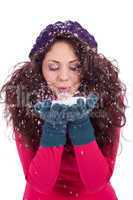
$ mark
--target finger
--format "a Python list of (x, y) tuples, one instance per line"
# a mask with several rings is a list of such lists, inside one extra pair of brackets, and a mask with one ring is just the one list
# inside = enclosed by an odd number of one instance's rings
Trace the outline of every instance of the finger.
[(73, 121), (77, 120), (80, 116), (80, 111), (77, 104), (74, 104), (68, 108), (67, 115), (67, 120), (69, 121)]
[(54, 122), (57, 117), (56, 118), (56, 113), (54, 112), (49, 111), (45, 113), (45, 117), (46, 121), (50, 122)]
[(75, 113), (78, 109), (78, 105), (76, 104), (72, 104), (74, 105), (68, 106), (67, 111), (68, 113), (72, 112), (70, 113)]
[(44, 114), (43, 109), (43, 103), (41, 102), (37, 102), (34, 106), (34, 108), (35, 112), (39, 114), (40, 118), (43, 119), (45, 118), (45, 115), (46, 111)]
[(37, 102), (34, 106), (34, 111), (38, 113), (40, 113), (42, 108), (42, 102)]
[(91, 96), (86, 99), (86, 104), (87, 108), (90, 108), (88, 109), (92, 108), (92, 110), (95, 106), (98, 100), (98, 97), (96, 95), (92, 94)]
[(64, 121), (66, 118), (66, 113), (68, 109), (68, 105), (62, 104), (61, 109), (61, 117)]
[(69, 112), (71, 111), (67, 112), (67, 113), (66, 117), (67, 121), (74, 121), (75, 120), (73, 112)]
[(54, 103), (56, 104), (53, 104), (51, 108), (51, 112), (54, 111), (55, 111), (59, 112), (61, 109), (61, 105), (58, 103)]
[(78, 98), (80, 99), (77, 99), (77, 104), (81, 107), (83, 107), (85, 104), (83, 99), (82, 98)]
[(65, 111), (66, 110), (68, 109), (68, 105), (62, 104), (61, 105), (61, 109)]
[(47, 99), (45, 101), (44, 99), (42, 106), (43, 108), (43, 112), (50, 110), (52, 102), (50, 102), (52, 101)]
[(80, 98), (80, 99), (77, 100), (77, 102), (78, 108), (81, 113), (85, 111), (86, 110), (86, 106), (84, 100)]
[(66, 120), (66, 110), (62, 110), (59, 114), (59, 119), (64, 120), (62, 121)]

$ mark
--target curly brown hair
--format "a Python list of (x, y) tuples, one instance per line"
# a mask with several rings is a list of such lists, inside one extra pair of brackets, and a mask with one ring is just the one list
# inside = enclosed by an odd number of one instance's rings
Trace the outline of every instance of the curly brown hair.
[[(46, 48), (42, 49), (33, 56), (30, 61), (15, 64), (15, 68), (19, 66), (11, 75), (10, 79), (3, 85), (1, 89), (1, 93), (5, 92), (4, 102), (5, 104), (4, 113), (6, 118), (8, 122), (12, 122), (13, 128), (17, 130), (23, 137), (25, 146), (26, 145), (34, 150), (37, 150), (40, 140), (42, 123), (44, 123), (42, 119), (35, 115), (33, 107), (37, 101), (45, 99), (51, 99), (56, 98), (48, 86), (47, 83), (42, 74), (42, 62), (46, 54), (50, 49), (55, 42), (63, 40), (70, 44), (73, 48), (75, 53), (78, 57), (80, 61), (81, 65), (81, 83), (78, 92), (77, 96), (85, 95), (87, 96), (90, 92), (94, 92), (100, 97), (95, 108), (91, 112), (90, 118), (94, 128), (95, 132), (96, 140), (102, 152), (104, 148), (107, 144), (113, 145), (116, 140), (115, 133), (116, 129), (125, 125), (126, 121), (125, 112), (126, 105), (124, 103), (124, 99), (126, 92), (126, 87), (120, 80), (118, 76), (119, 71), (118, 66), (116, 66), (108, 59), (104, 55), (99, 53), (88, 47), (88, 45), (74, 37), (67, 38), (62, 34), (54, 39), (53, 43)], [(18, 65), (23, 64), (20, 66)]]

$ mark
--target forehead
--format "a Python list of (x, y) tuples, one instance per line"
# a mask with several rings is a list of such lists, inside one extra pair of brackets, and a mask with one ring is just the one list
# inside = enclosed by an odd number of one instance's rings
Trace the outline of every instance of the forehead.
[(64, 41), (58, 41), (53, 44), (48, 52), (45, 57), (46, 60), (65, 60), (69, 61), (69, 62), (78, 60), (78, 58), (75, 53), (73, 48), (72, 45)]

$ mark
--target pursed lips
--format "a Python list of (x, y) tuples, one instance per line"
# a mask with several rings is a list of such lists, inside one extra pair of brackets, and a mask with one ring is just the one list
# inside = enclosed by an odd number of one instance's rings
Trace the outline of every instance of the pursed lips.
[(57, 88), (59, 92), (69, 92), (70, 91), (70, 87), (61, 87)]

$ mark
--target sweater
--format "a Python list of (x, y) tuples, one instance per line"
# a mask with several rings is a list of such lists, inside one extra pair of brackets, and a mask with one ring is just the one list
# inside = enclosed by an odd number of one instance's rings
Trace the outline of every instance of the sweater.
[(113, 147), (111, 145), (107, 145), (104, 149), (105, 152), (112, 148), (112, 156), (104, 156), (95, 139), (88, 144), (76, 145), (72, 145), (71, 141), (67, 132), (67, 141), (65, 145), (58, 147), (47, 147), (39, 146), (38, 150), (34, 151), (26, 147), (21, 141), (23, 136), (17, 131), (14, 128), (15, 138), (18, 153), (24, 174), (26, 183), (24, 192), (23, 196), (23, 200), (77, 200), (118, 200), (115, 191), (110, 182), (113, 172), (115, 164), (118, 149), (120, 134), (120, 128), (116, 128), (115, 134), (116, 138)]

